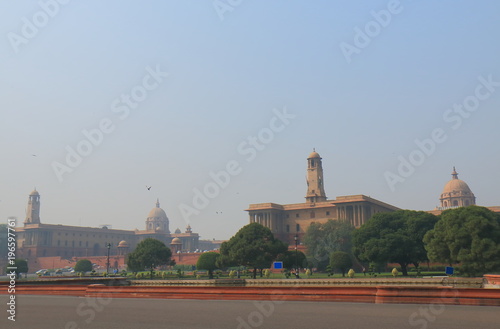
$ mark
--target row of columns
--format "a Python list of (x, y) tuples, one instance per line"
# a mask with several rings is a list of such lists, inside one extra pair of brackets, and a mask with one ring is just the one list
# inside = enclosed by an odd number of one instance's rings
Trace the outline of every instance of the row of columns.
[(268, 211), (270, 212), (250, 213), (250, 223), (258, 223), (264, 226), (269, 228), (273, 232), (275, 232), (275, 225), (273, 220), (273, 216), (272, 212)]
[(342, 220), (348, 220), (353, 226), (358, 227), (366, 222), (367, 216), (363, 205), (355, 204), (351, 205), (337, 205), (337, 217)]

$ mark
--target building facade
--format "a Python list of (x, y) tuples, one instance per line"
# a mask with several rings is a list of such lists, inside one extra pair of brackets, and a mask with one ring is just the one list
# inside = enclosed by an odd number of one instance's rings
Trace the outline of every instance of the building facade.
[(373, 214), (380, 212), (388, 212), (398, 210), (399, 208), (362, 194), (337, 197), (333, 200), (328, 200), (324, 188), (322, 157), (314, 150), (307, 158), (306, 184), (307, 182), (306, 202), (302, 203), (284, 205), (273, 203), (250, 204), (248, 210), (250, 223), (256, 222), (268, 227), (277, 238), (288, 243), (294, 243), (294, 238), (297, 234), (300, 241), (310, 224), (314, 222), (323, 223), (330, 219), (347, 221), (356, 227), (362, 226)]
[(174, 233), (170, 233), (169, 226), (169, 220), (165, 212), (160, 206), (158, 199), (156, 205), (149, 213), (146, 218), (144, 230), (126, 230), (112, 229), (106, 226), (98, 227), (84, 227), (41, 223), (40, 217), (40, 193), (35, 190), (28, 196), (28, 203), (27, 212), (23, 227), (17, 228), (17, 245), (18, 256), (29, 260), (38, 257), (53, 257), (58, 256), (62, 258), (104, 256), (108, 254), (108, 246), (110, 255), (125, 255), (129, 252), (134, 250), (138, 243), (147, 238), (154, 238), (160, 240), (170, 247), (172, 241), (176, 238), (176, 250), (182, 252), (195, 252), (199, 247), (199, 233), (194, 233), (189, 225), (183, 234), (178, 228)]

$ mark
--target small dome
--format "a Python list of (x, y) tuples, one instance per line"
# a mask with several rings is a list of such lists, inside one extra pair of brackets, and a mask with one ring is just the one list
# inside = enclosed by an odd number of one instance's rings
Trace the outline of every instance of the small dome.
[(30, 193), (30, 196), (36, 196), (34, 195), (38, 196), (39, 194), (39, 193), (36, 189), (34, 190)]
[(124, 240), (123, 240), (119, 242), (118, 247), (124, 248), (129, 247), (129, 244)]
[(175, 234), (180, 234), (181, 232), (181, 231), (178, 227), (175, 231)]
[(315, 150), (314, 148), (313, 151), (308, 157), (308, 159), (313, 158), (321, 158), (319, 154), (315, 151)]
[(181, 240), (178, 238), (174, 238), (171, 243), (172, 244), (182, 244)]

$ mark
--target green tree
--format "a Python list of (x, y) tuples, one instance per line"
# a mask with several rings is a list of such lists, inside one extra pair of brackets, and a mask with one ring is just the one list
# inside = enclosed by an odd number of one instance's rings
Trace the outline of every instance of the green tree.
[(330, 267), (333, 269), (339, 269), (341, 272), (343, 277), (345, 277), (345, 272), (351, 268), (353, 264), (351, 255), (349, 253), (342, 251), (335, 251), (337, 252), (332, 252), (330, 256)]
[(209, 279), (213, 279), (213, 271), (218, 268), (216, 265), (217, 258), (219, 257), (219, 253), (215, 252), (206, 252), (202, 254), (199, 256), (196, 266), (197, 270), (207, 270), (209, 275)]
[(352, 253), (352, 235), (354, 228), (351, 224), (345, 221), (335, 220), (329, 220), (325, 224), (318, 223), (313, 223), (309, 226), (303, 239), (304, 243), (307, 248), (308, 259), (314, 264), (312, 265), (320, 270), (324, 270), (329, 263), (330, 254), (335, 251), (344, 251), (348, 253)]
[(8, 231), (7, 224), (0, 224), (0, 265), (5, 263), (7, 261), (8, 251)]
[(127, 255), (127, 265), (130, 270), (134, 272), (142, 271), (148, 269), (151, 271), (151, 277), (153, 274), (154, 268), (159, 266), (171, 264), (172, 251), (162, 242), (156, 239), (151, 238), (147, 238), (138, 244), (134, 251)]
[(220, 252), (221, 256), (218, 260), (218, 267), (239, 266), (245, 266), (253, 269), (253, 277), (256, 279), (257, 269), (269, 268), (278, 255), (287, 251), (287, 245), (283, 242), (275, 238), (271, 231), (267, 228), (257, 223), (251, 223), (240, 229), (230, 240), (223, 243), (220, 248)]
[(394, 262), (400, 265), (404, 276), (408, 276), (407, 267), (410, 264), (414, 264), (415, 268), (419, 266), (420, 262), (427, 261), (427, 253), (424, 247), (423, 238), (426, 233), (433, 228), (438, 219), (436, 216), (422, 211), (400, 210), (399, 211), (387, 213), (377, 213), (357, 230), (353, 233), (354, 251), (355, 256), (364, 261), (381, 263), (382, 262)]
[(429, 260), (451, 264), (460, 263), (460, 273), (470, 276), (475, 276), (500, 270), (500, 214), (495, 213), (486, 208), (477, 206), (470, 206), (446, 210), (442, 213), (434, 228), (427, 233), (424, 238), (425, 247), (428, 252)]
[(307, 259), (304, 253), (300, 251), (291, 250), (287, 250), (287, 251), (277, 256), (277, 261), (282, 261), (284, 269), (290, 270), (296, 268), (297, 265), (300, 268), (304, 268), (308, 267), (308, 264)]
[[(9, 267), (15, 267), (17, 268), (13, 271), (15, 272), (17, 277), (21, 277), (21, 273), (23, 273), (27, 274), (29, 270), (27, 261), (23, 259), (16, 259), (15, 258), (13, 266), (12, 264), (6, 265)], [(7, 270), (7, 274), (9, 271), (11, 270)]]
[(78, 260), (74, 268), (75, 272), (79, 272), (83, 273), (87, 272), (92, 271), (92, 264), (90, 260), (86, 259), (80, 259), (82, 260)]

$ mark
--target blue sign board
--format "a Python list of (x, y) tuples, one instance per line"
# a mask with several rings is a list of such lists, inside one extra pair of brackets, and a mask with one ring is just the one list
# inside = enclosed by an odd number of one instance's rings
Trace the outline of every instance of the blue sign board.
[(446, 268), (445, 266), (445, 273), (448, 275), (453, 275), (454, 273), (454, 268), (452, 267), (447, 266)]
[(279, 261), (275, 261), (277, 262), (273, 262), (273, 268), (276, 269), (283, 269), (283, 262)]

